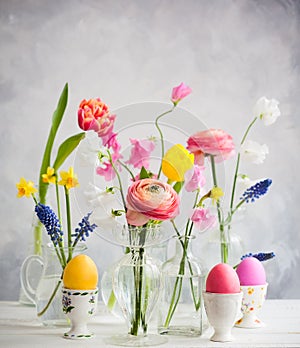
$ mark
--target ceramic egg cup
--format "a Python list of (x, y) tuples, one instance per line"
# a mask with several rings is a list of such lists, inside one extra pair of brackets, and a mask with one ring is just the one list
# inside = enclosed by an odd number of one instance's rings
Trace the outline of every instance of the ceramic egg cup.
[(234, 339), (231, 333), (233, 327), (240, 313), (241, 304), (243, 293), (224, 294), (216, 293), (203, 292), (204, 300), (204, 304), (208, 320), (214, 329), (214, 333), (210, 339), (211, 341), (220, 342), (230, 342)]
[(257, 314), (261, 309), (266, 297), (267, 290), (268, 284), (263, 285), (250, 286), (240, 286), (243, 293), (242, 305), (241, 310), (242, 308), (243, 317), (236, 322), (235, 326), (242, 328), (260, 328), (266, 325), (257, 317)]
[(71, 339), (83, 339), (90, 338), (94, 335), (88, 330), (87, 324), (89, 320), (95, 313), (97, 308), (98, 296), (98, 288), (91, 290), (79, 290), (69, 289), (62, 287), (62, 293), (63, 297), (62, 300), (63, 310), (66, 315), (71, 321), (71, 329), (64, 334), (64, 338)]

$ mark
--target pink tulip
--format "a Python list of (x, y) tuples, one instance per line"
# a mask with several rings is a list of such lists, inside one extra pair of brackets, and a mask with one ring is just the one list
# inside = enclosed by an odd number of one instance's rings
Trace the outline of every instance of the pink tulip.
[(98, 137), (102, 137), (112, 132), (116, 115), (111, 115), (109, 112), (108, 106), (102, 102), (99, 98), (95, 98), (97, 99), (82, 100), (79, 106), (78, 113), (78, 121), (79, 127), (85, 131), (92, 130), (98, 133)]
[(133, 182), (129, 188), (127, 194), (127, 213), (126, 215), (127, 221), (130, 225), (141, 226), (151, 219), (161, 221), (175, 218), (179, 212), (179, 204), (180, 202), (179, 197), (171, 185), (167, 184), (155, 179), (148, 178)]
[(181, 84), (173, 88), (172, 93), (171, 99), (175, 106), (176, 105), (177, 105), (179, 101), (186, 97), (187, 96), (192, 92), (192, 89), (188, 86), (183, 83), (181, 83)]
[(137, 139), (130, 139), (131, 144), (133, 145), (131, 151), (131, 155), (127, 163), (132, 165), (136, 168), (142, 168), (143, 166), (147, 169), (149, 166), (149, 160), (151, 152), (155, 149), (155, 145), (154, 141), (146, 139), (139, 140)]
[(194, 165), (194, 167), (190, 170), (186, 172), (185, 177), (185, 190), (188, 192), (192, 192), (204, 186), (206, 182), (206, 179), (203, 173), (206, 167), (202, 167), (198, 165)]
[(190, 152), (194, 154), (195, 158), (195, 163), (200, 165), (204, 165), (204, 157), (207, 155), (211, 155), (215, 156), (216, 162), (220, 162), (225, 160), (233, 156), (235, 152), (234, 150), (235, 148), (232, 137), (221, 129), (210, 129), (204, 131), (198, 132), (193, 135), (188, 139), (187, 144), (187, 148)]
[(215, 226), (216, 222), (216, 217), (213, 215), (211, 215), (209, 209), (201, 208), (196, 208), (193, 213), (191, 217), (191, 219), (193, 222), (196, 228), (202, 232), (203, 232), (208, 229)]

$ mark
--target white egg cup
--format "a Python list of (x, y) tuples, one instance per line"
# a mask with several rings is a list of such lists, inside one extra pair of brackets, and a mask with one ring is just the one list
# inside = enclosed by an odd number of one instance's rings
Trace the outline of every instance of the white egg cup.
[(226, 294), (203, 292), (204, 300), (204, 304), (208, 320), (211, 325), (214, 329), (214, 333), (210, 339), (211, 341), (220, 342), (229, 342), (234, 340), (231, 332), (234, 325), (240, 313), (242, 299), (243, 293)]
[(236, 322), (235, 326), (242, 328), (260, 328), (266, 325), (257, 317), (257, 313), (259, 312), (262, 307), (266, 297), (267, 289), (268, 285), (267, 283), (264, 285), (250, 286), (240, 286), (243, 293), (242, 305), (241, 309), (243, 314), (242, 318)]
[(69, 339), (83, 339), (90, 338), (94, 335), (89, 330), (87, 326), (88, 321), (95, 313), (97, 308), (98, 296), (98, 288), (91, 290), (79, 290), (69, 289), (62, 287), (62, 300), (63, 310), (66, 315), (71, 321), (71, 327), (70, 331), (66, 332), (63, 337)]

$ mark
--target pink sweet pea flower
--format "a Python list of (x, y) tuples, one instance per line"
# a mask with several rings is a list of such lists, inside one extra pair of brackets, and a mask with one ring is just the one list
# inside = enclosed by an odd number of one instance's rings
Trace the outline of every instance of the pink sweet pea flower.
[(85, 131), (92, 130), (98, 133), (98, 137), (102, 137), (112, 132), (116, 115), (111, 115), (109, 112), (108, 106), (104, 103), (98, 98), (94, 99), (82, 100), (79, 106), (78, 113), (78, 121), (79, 127)]
[(149, 166), (149, 159), (151, 152), (155, 149), (155, 145), (154, 141), (147, 139), (137, 140), (139, 139), (130, 139), (131, 144), (133, 145), (131, 151), (131, 155), (127, 163), (132, 165), (136, 168), (142, 168), (143, 166), (147, 169)]
[(193, 222), (196, 228), (200, 230), (200, 232), (203, 232), (208, 229), (215, 226), (216, 222), (216, 217), (213, 215), (211, 215), (209, 209), (201, 208), (196, 208), (193, 213), (191, 217), (191, 219)]
[(197, 165), (193, 165), (195, 166), (190, 170), (185, 173), (185, 190), (188, 192), (192, 192), (200, 188), (204, 187), (205, 183), (206, 183), (206, 179), (203, 173), (205, 169), (205, 167)]
[(192, 89), (188, 86), (183, 83), (181, 83), (181, 84), (173, 88), (172, 93), (171, 99), (175, 106), (176, 105), (177, 105), (179, 101), (186, 97), (187, 96), (192, 92)]
[(102, 142), (103, 146), (105, 146), (110, 149), (111, 147), (115, 153), (118, 153), (120, 151), (121, 147), (121, 146), (116, 137), (117, 137), (117, 133), (114, 133), (112, 132), (102, 137)]
[(200, 165), (204, 165), (204, 157), (207, 155), (211, 155), (215, 156), (216, 162), (220, 162), (225, 160), (233, 156), (235, 152), (235, 148), (232, 137), (221, 129), (208, 129), (210, 130), (201, 131), (196, 133), (189, 138), (187, 142), (187, 148), (190, 152), (194, 154), (195, 158), (195, 163)]
[(128, 190), (126, 199), (127, 201), (127, 211), (126, 215), (127, 221), (130, 225), (139, 226), (143, 225), (151, 219), (162, 221), (175, 218), (179, 212), (179, 205), (180, 201), (178, 195), (171, 185), (167, 184), (155, 179), (148, 178), (133, 182)]
[[(116, 174), (110, 162), (108, 160), (107, 162), (103, 162), (101, 166), (99, 166), (96, 168), (96, 172), (98, 175), (103, 176), (106, 181), (110, 181), (114, 179)], [(112, 160), (114, 164), (118, 171), (121, 171), (121, 166), (117, 161), (117, 160), (122, 158), (122, 155), (119, 153), (113, 153), (112, 156)]]

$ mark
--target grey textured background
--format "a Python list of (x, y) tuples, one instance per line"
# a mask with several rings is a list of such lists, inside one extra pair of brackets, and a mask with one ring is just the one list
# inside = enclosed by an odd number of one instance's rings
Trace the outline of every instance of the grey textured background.
[[(261, 96), (279, 99), (282, 115), (274, 125), (267, 128), (260, 126), (250, 137), (269, 146), (270, 153), (263, 165), (251, 167), (249, 174), (255, 177), (271, 177), (274, 183), (268, 195), (251, 207), (238, 231), (245, 243), (248, 251), (275, 250), (277, 257), (267, 265), (270, 298), (300, 298), (299, 199), (298, 171), (299, 165), (299, 94), (300, 90), (299, 53), (299, 34), (300, 2), (289, 0), (276, 1), (268, 0), (156, 1), (46, 0), (0, 0), (0, 34), (1, 56), (0, 86), (1, 110), (1, 179), (0, 300), (16, 300), (19, 295), (19, 271), (22, 260), (29, 253), (31, 237), (32, 204), (31, 200), (17, 200), (15, 185), (21, 176), (36, 180), (52, 113), (65, 82), (69, 82), (70, 94), (67, 112), (58, 137), (59, 141), (78, 131), (76, 116), (78, 104), (84, 98), (100, 97), (114, 109), (130, 103), (149, 101), (167, 102), (172, 87), (183, 81), (193, 88), (193, 93), (181, 104), (209, 127), (221, 128), (231, 134), (237, 143), (250, 118), (254, 102)], [(93, 235), (88, 251), (97, 261), (100, 272), (119, 256), (119, 249)]]

